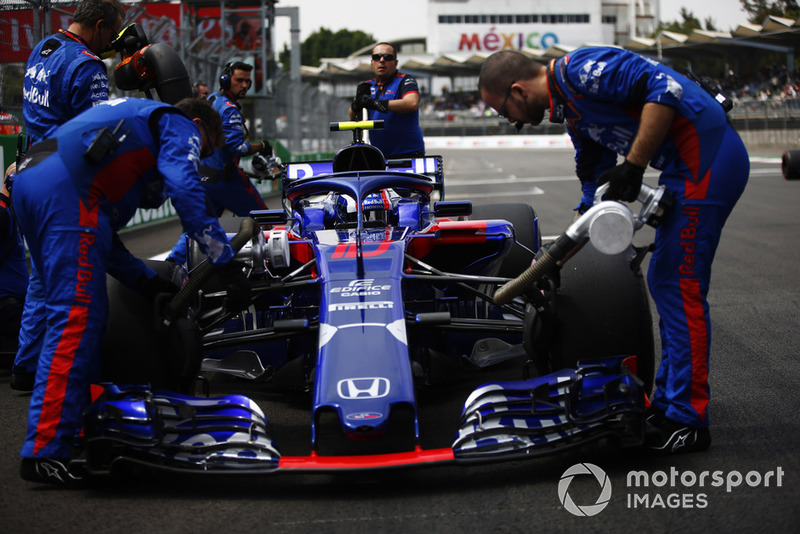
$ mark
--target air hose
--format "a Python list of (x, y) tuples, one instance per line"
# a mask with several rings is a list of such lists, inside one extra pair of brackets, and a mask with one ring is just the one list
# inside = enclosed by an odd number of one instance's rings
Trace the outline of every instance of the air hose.
[[(210, 261), (205, 261), (196, 268), (187, 282), (165, 307), (162, 320), (162, 326), (168, 327), (181, 311), (187, 308), (191, 300), (196, 297), (202, 286), (214, 275), (216, 268)], [(239, 232), (231, 239), (230, 243), (234, 251), (234, 255), (254, 236), (259, 229), (258, 223), (250, 217), (242, 219)]]

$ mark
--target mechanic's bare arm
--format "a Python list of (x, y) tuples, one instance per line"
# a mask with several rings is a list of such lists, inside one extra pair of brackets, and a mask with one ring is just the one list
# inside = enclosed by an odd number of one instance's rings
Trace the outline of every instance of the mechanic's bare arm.
[(644, 105), (641, 115), (639, 130), (626, 157), (629, 162), (644, 168), (648, 166), (651, 159), (663, 142), (673, 122), (675, 115), (674, 108), (659, 103), (649, 102)]
[(402, 99), (392, 100), (388, 101), (387, 106), (388, 104), (389, 111), (397, 113), (412, 113), (418, 110), (420, 100), (420, 96), (418, 93), (414, 92), (405, 94)]
[(266, 141), (263, 141), (259, 142), (251, 143), (250, 146), (249, 154), (247, 155), (252, 155), (261, 151), (265, 148), (266, 144)]

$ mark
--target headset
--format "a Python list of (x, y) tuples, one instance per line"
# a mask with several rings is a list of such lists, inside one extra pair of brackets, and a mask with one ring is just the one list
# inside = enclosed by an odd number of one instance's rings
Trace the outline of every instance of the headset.
[[(226, 91), (229, 91), (231, 87), (231, 78), (235, 70), (243, 70), (251, 72), (253, 68), (253, 66), (240, 61), (231, 61), (226, 64), (221, 73), (219, 80), (220, 88)], [(251, 79), (248, 88), (252, 86), (252, 81)]]
[(224, 90), (230, 90), (231, 84), (231, 77), (233, 73), (233, 68), (234, 62), (228, 62), (223, 69), (220, 76), (219, 81), (220, 88)]

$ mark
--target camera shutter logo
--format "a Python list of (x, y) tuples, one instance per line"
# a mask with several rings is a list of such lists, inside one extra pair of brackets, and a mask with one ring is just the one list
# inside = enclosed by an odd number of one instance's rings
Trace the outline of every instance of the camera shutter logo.
[[(593, 516), (601, 512), (608, 504), (610, 500), (612, 491), (610, 479), (600, 467), (590, 463), (580, 463), (572, 466), (564, 472), (559, 482), (558, 489), (559, 500), (566, 510), (577, 516)], [(601, 490), (596, 502), (592, 505), (578, 506), (572, 499), (568, 493), (568, 490), (573, 478), (578, 475), (593, 475), (600, 485)]]

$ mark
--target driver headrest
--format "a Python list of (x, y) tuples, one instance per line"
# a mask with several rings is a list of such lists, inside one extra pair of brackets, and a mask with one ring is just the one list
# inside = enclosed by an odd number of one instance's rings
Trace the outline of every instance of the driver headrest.
[(377, 147), (366, 144), (354, 144), (345, 147), (339, 150), (333, 159), (332, 168), (333, 172), (357, 171), (372, 170), (386, 170), (386, 161), (384, 155)]

